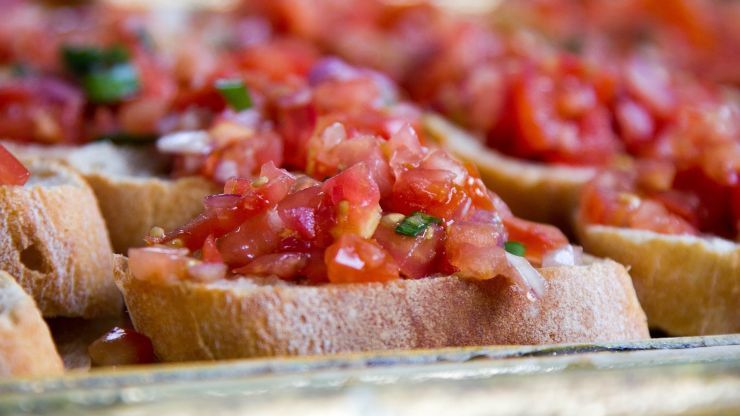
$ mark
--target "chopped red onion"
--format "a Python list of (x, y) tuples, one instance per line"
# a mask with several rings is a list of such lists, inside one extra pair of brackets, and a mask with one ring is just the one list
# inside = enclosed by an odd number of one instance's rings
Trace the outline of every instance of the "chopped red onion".
[(211, 138), (207, 131), (200, 130), (193, 131), (185, 131), (168, 134), (162, 137), (157, 140), (157, 149), (163, 153), (194, 155), (207, 155), (212, 149)]
[(532, 297), (536, 299), (541, 299), (545, 291), (545, 283), (544, 279), (536, 269), (523, 257), (517, 256), (507, 252), (506, 257), (509, 263), (516, 270), (516, 276), (508, 276), (511, 278), (515, 278), (515, 283), (527, 292), (527, 297), (533, 300)]

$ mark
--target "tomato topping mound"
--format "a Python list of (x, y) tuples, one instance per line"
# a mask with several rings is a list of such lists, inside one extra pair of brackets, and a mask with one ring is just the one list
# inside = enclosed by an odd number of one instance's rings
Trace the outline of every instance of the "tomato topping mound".
[[(475, 169), (456, 160), (444, 151), (424, 146), (411, 124), (405, 123), (388, 136), (367, 127), (366, 120), (344, 117), (323, 127), (320, 122), (307, 141), (307, 175), (291, 173), (268, 161), (252, 179), (234, 177), (226, 181), (224, 193), (206, 197), (204, 212), (189, 223), (162, 236), (155, 233), (147, 239), (154, 247), (130, 250), (131, 271), (134, 276), (160, 282), (187, 279), (208, 281), (221, 272), (205, 265), (224, 264), (228, 271), (227, 275), (271, 276), (303, 284), (385, 282), (401, 278), (413, 279), (452, 273), (471, 279), (489, 279), (502, 275), (521, 286), (525, 291), (541, 294), (542, 283), (536, 280), (537, 273), (511, 260), (503, 245), (514, 238), (525, 247), (527, 259), (539, 265), (546, 252), (567, 245), (565, 237), (554, 228), (514, 218), (501, 200), (485, 188)], [(391, 109), (379, 122), (396, 117)]]
[(581, 214), (586, 221), (592, 223), (647, 230), (665, 234), (680, 234), (695, 235), (701, 233), (711, 234), (730, 239), (738, 239), (740, 230), (740, 217), (738, 213), (736, 196), (740, 187), (738, 183), (727, 185), (719, 184), (698, 168), (678, 170), (670, 164), (644, 161), (631, 170), (613, 170), (604, 172), (591, 181), (584, 189), (581, 199)]
[(3, 145), (0, 145), (0, 185), (21, 185), (25, 184), (30, 176), (30, 173), (21, 162), (16, 159)]

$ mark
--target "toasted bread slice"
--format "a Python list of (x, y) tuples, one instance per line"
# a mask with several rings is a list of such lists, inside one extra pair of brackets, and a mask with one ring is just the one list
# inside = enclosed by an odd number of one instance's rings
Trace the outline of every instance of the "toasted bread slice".
[(33, 300), (17, 283), (14, 278), (4, 271), (0, 271), (0, 378), (14, 376), (44, 376), (57, 375), (63, 372), (62, 361), (56, 350), (48, 328)]
[(167, 167), (167, 160), (159, 156), (151, 146), (119, 146), (106, 142), (96, 142), (81, 146), (47, 146), (10, 144), (9, 149), (22, 157), (49, 159), (63, 162), (81, 173), (95, 192), (108, 228), (113, 248), (116, 252), (124, 253), (131, 247), (141, 246), (144, 238), (154, 225), (168, 230), (185, 223), (203, 210), (202, 200), (205, 196), (219, 191), (219, 187), (206, 179), (198, 177), (189, 177), (173, 180), (164, 177)]
[(24, 161), (31, 174), (28, 184), (21, 186), (0, 186), (0, 210), (2, 217), (0, 224), (0, 267), (16, 277), (21, 286), (34, 298), (44, 316), (92, 317), (118, 313), (122, 306), (121, 297), (113, 281), (113, 255), (106, 228), (93, 192), (84, 180), (71, 169), (49, 161)]
[(124, 295), (135, 328), (150, 337), (159, 358), (166, 361), (205, 360), (265, 356), (306, 355), (358, 351), (505, 344), (530, 344), (644, 339), (649, 337), (644, 313), (638, 303), (628, 274), (622, 266), (611, 261), (598, 261), (588, 265), (544, 268), (540, 270), (548, 285), (543, 299), (533, 302), (502, 278), (475, 282), (451, 276), (368, 284), (330, 284), (319, 286), (301, 286), (273, 279), (245, 277), (209, 283), (186, 281), (159, 283), (138, 279), (127, 273), (118, 273), (116, 279)]
[(497, 194), (505, 201), (516, 215), (529, 220), (554, 224), (565, 230), (572, 229), (572, 214), (577, 207), (580, 188), (593, 177), (596, 172), (595, 168), (558, 165), (550, 165), (522, 160), (507, 156), (485, 146), (474, 137), (453, 125), (442, 117), (428, 113), (423, 120), (424, 128), (430, 138), (461, 159), (476, 165), (483, 180), (490, 189), (495, 189)]
[(673, 335), (704, 335), (740, 332), (740, 244), (717, 238), (665, 235), (649, 231), (629, 229), (598, 225), (581, 225), (577, 229), (583, 246), (588, 252), (613, 259), (629, 267), (635, 288), (651, 327), (657, 327)]

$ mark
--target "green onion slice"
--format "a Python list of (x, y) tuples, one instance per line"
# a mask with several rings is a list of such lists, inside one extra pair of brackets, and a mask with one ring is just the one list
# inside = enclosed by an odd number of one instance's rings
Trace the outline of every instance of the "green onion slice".
[(134, 67), (128, 64), (118, 64), (108, 69), (102, 70), (97, 70), (84, 75), (81, 79), (82, 84), (90, 101), (96, 103), (110, 103), (117, 102), (129, 97), (134, 94), (139, 90), (139, 81), (138, 74)]
[(130, 56), (129, 52), (123, 45), (116, 45), (106, 48), (82, 46), (72, 46), (66, 45), (61, 48), (61, 55), (70, 73), (74, 74), (81, 84), (91, 102), (104, 104), (118, 102), (138, 92), (140, 85), (139, 75), (135, 67), (129, 62)]
[(248, 109), (252, 107), (252, 101), (248, 90), (243, 81), (238, 79), (221, 79), (216, 81), (215, 87), (234, 110), (241, 111)]
[(432, 224), (438, 224), (442, 220), (438, 218), (418, 211), (403, 219), (395, 228), (396, 233), (408, 236), (416, 237), (425, 231), (428, 226)]
[(526, 251), (525, 247), (522, 243), (515, 241), (507, 241), (504, 245), (505, 250), (510, 253), (519, 256), (523, 257), (524, 256)]

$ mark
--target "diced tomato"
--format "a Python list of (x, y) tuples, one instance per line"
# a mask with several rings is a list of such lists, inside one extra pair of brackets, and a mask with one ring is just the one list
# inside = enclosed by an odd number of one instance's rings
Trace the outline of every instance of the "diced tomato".
[(156, 362), (156, 358), (151, 340), (146, 336), (130, 328), (115, 327), (93, 342), (88, 348), (88, 352), (93, 366), (111, 366), (128, 365), (147, 364)]
[(500, 274), (508, 273), (510, 269), (503, 247), (505, 236), (495, 224), (475, 222), (461, 221), (447, 225), (447, 237), (444, 243), (445, 254), (446, 260), (456, 273), (463, 277), (475, 279), (490, 279)]
[(30, 176), (30, 173), (20, 161), (2, 145), (0, 143), (0, 185), (21, 185), (25, 184)]
[(188, 250), (183, 249), (156, 247), (147, 247), (143, 248), (135, 248), (129, 249), (128, 254), (129, 260), (128, 262), (129, 270), (135, 278), (156, 283), (185, 279), (187, 276), (188, 256), (187, 258)]
[(225, 263), (232, 267), (238, 267), (246, 265), (258, 257), (273, 252), (277, 247), (280, 240), (279, 233), (283, 227), (278, 215), (275, 211), (269, 211), (248, 219), (218, 239), (217, 245)]
[(317, 231), (318, 221), (317, 217), (319, 207), (324, 197), (321, 187), (317, 185), (296, 192), (289, 195), (278, 204), (277, 210), (286, 227), (297, 232), (301, 238), (308, 240), (313, 240), (317, 235)]
[(670, 84), (671, 80), (668, 71), (657, 63), (636, 56), (629, 60), (626, 65), (624, 72), (626, 79), (626, 85), (630, 92), (654, 114), (659, 117), (666, 118), (670, 116), (676, 105), (676, 98), (674, 92)]
[(531, 158), (553, 162), (562, 162), (572, 164), (603, 164), (616, 152), (618, 142), (611, 129), (611, 122), (607, 110), (597, 106), (585, 112), (582, 108), (574, 116), (572, 108), (567, 114), (561, 114), (556, 101), (561, 87), (554, 77), (526, 72), (514, 84), (514, 109), (519, 137), (516, 138), (514, 152), (516, 156)]
[(317, 53), (315, 49), (310, 43), (288, 38), (283, 38), (260, 44), (254, 44), (237, 53), (236, 61), (242, 69), (252, 70), (274, 81), (289, 81), (306, 76), (317, 57)]
[(321, 83), (314, 88), (314, 101), (317, 109), (320, 113), (327, 114), (340, 111), (349, 114), (362, 111), (377, 101), (381, 99), (381, 91), (376, 82), (372, 79), (368, 77), (361, 77), (350, 80), (336, 81), (329, 81)]
[(290, 191), (296, 180), (295, 176), (283, 169), (279, 169), (273, 161), (269, 161), (262, 165), (260, 171), (260, 175), (257, 181), (267, 180), (265, 183), (253, 182), (254, 193), (262, 197), (268, 204), (273, 205), (284, 199)]
[(206, 239), (203, 244), (202, 250), (202, 260), (207, 263), (222, 263), (223, 259), (217, 247), (215, 238), (211, 233)]
[(640, 154), (645, 146), (650, 144), (656, 128), (653, 118), (643, 106), (631, 99), (625, 98), (617, 102), (615, 110), (615, 117), (620, 129), (621, 137), (625, 144), (627, 150), (633, 154)]
[(216, 181), (222, 183), (234, 176), (249, 177), (255, 174), (262, 165), (271, 162), (277, 165), (282, 165), (283, 147), (281, 139), (273, 132), (269, 130), (264, 130), (252, 135), (241, 138), (236, 138), (228, 144), (211, 153), (205, 165), (202, 173)]
[(663, 205), (654, 200), (643, 198), (636, 194), (635, 183), (635, 174), (631, 175), (624, 172), (606, 172), (599, 175), (586, 186), (582, 192), (581, 199), (581, 213), (588, 222), (615, 226), (648, 230), (668, 234), (696, 234), (697, 230), (681, 216), (672, 213)]
[(467, 216), (472, 205), (472, 200), (467, 195), (462, 188), (454, 183), (456, 177), (454, 173), (439, 169), (412, 169), (401, 173), (397, 178), (390, 197), (387, 203), (387, 208), (391, 211), (409, 215), (416, 211), (422, 211), (430, 215), (445, 219), (458, 219)]
[(372, 236), (380, 218), (381, 209), (379, 204), (380, 196), (378, 187), (364, 163), (358, 163), (323, 183), (322, 189), (336, 210), (336, 224), (332, 230), (332, 234), (336, 237), (349, 233), (356, 234), (368, 238)]
[(82, 116), (84, 101), (83, 93), (75, 87), (59, 79), (48, 77), (27, 77), (6, 81), (0, 85), (0, 137), (20, 141), (36, 141), (44, 143), (77, 142), (81, 141), (84, 137), (82, 126)]
[(513, 216), (507, 216), (502, 219), (508, 233), (508, 240), (519, 242), (525, 246), (525, 255), (527, 259), (536, 263), (540, 263), (544, 254), (549, 251), (563, 246), (568, 244), (568, 240), (559, 229), (553, 226), (527, 221)]
[(399, 278), (399, 268), (392, 256), (387, 253), (380, 245), (373, 240), (368, 240), (352, 234), (344, 234), (338, 238), (336, 242), (327, 248), (325, 254), (325, 261), (327, 268), (328, 280), (333, 283), (351, 283), (384, 282), (391, 281)]
[(325, 283), (329, 282), (327, 267), (324, 256), (324, 250), (319, 249), (308, 252), (308, 262), (302, 273), (306, 278), (309, 283), (316, 284)]
[(733, 239), (738, 231), (734, 229), (732, 207), (732, 187), (718, 183), (710, 177), (700, 168), (691, 169), (678, 171), (675, 176), (673, 186), (676, 190), (686, 192), (698, 198), (699, 203), (694, 215), (698, 221), (698, 228), (702, 231)]
[(284, 159), (287, 165), (298, 169), (305, 170), (307, 161), (307, 155), (308, 143), (316, 126), (317, 120), (317, 114), (311, 98), (311, 93), (307, 90), (302, 90), (295, 94), (280, 98), (277, 103), (277, 129), (285, 143)]
[(396, 224), (381, 221), (373, 237), (394, 259), (398, 265), (402, 276), (415, 279), (432, 275), (439, 268), (438, 257), (443, 251), (443, 243), (445, 235), (444, 229), (441, 225), (433, 224), (429, 225), (423, 233), (415, 237), (400, 234), (395, 231)]
[(297, 279), (308, 264), (309, 258), (309, 254), (285, 252), (281, 253), (267, 254), (257, 257), (247, 265), (233, 271), (238, 274), (262, 276), (275, 276), (284, 280), (293, 280)]

